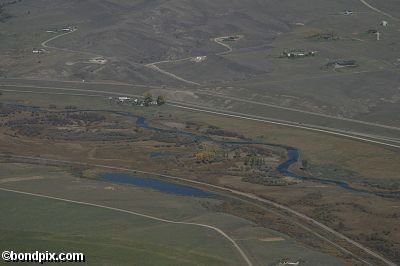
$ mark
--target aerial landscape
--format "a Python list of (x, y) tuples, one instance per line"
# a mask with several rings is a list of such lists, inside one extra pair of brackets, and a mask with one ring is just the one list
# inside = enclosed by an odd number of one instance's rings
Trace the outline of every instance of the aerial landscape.
[[(400, 265), (400, 0), (222, 0), (218, 1), (138, 0), (0, 0), (0, 235), (1, 265), (62, 262), (64, 253), (72, 255), (63, 261), (73, 265), (240, 265), (248, 266), (321, 265)], [(40, 260), (26, 256), (35, 252), (54, 255)], [(71, 253), (83, 255), (79, 262)]]

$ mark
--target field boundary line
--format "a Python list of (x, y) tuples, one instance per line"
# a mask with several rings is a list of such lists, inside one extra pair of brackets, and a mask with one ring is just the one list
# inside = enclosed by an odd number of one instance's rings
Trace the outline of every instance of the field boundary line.
[(252, 262), (251, 262), (247, 256), (234, 239), (228, 236), (225, 232), (218, 228), (210, 225), (198, 223), (190, 222), (186, 222), (174, 221), (161, 218), (137, 212), (127, 210), (98, 204), (68, 199), (39, 194), (28, 192), (10, 189), (0, 187), (0, 191), (4, 191), (9, 192), (31, 196), (49, 199), (70, 203), (106, 209), (110, 210), (129, 214), (149, 219), (153, 220), (172, 224), (196, 226), (205, 228), (210, 229), (215, 231), (221, 235), (230, 242), (239, 253), (248, 266), (253, 266)]

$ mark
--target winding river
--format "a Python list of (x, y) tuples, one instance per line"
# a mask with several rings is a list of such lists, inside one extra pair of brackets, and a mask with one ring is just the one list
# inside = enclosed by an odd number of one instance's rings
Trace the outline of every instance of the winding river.
[(299, 161), (300, 155), (298, 149), (289, 146), (277, 144), (272, 144), (260, 142), (246, 140), (242, 141), (217, 141), (205, 136), (199, 136), (193, 133), (183, 131), (179, 130), (171, 130), (154, 127), (148, 125), (144, 117), (136, 117), (126, 113), (120, 113), (123, 115), (128, 115), (136, 118), (136, 126), (142, 128), (159, 132), (168, 133), (173, 133), (179, 135), (193, 138), (197, 141), (206, 140), (211, 140), (215, 142), (223, 144), (244, 145), (254, 144), (270, 146), (277, 147), (287, 150), (287, 160), (278, 165), (276, 169), (281, 174), (301, 180), (311, 181), (326, 184), (336, 185), (337, 186), (352, 192), (364, 193), (376, 195), (381, 197), (392, 198), (400, 198), (400, 192), (375, 192), (360, 188), (353, 187), (348, 183), (344, 181), (340, 181), (332, 179), (309, 176), (303, 176), (291, 171), (290, 167), (295, 164)]
[[(232, 141), (214, 140), (206, 136), (199, 136), (193, 133), (187, 132), (180, 130), (174, 130), (159, 128), (148, 125), (145, 118), (140, 116), (136, 116), (128, 112), (104, 110), (77, 110), (75, 111), (67, 111), (71, 113), (76, 112), (105, 112), (112, 113), (129, 118), (137, 127), (158, 132), (173, 134), (192, 138), (193, 142), (197, 142), (207, 140), (222, 144), (241, 145), (251, 145), (249, 144), (263, 145), (271, 147), (278, 147), (287, 151), (287, 160), (277, 166), (277, 171), (283, 175), (298, 179), (326, 184), (335, 185), (349, 191), (353, 192), (370, 194), (382, 197), (400, 199), (400, 192), (378, 192), (370, 191), (365, 189), (352, 187), (348, 182), (326, 178), (310, 176), (303, 176), (291, 171), (290, 167), (298, 162), (300, 157), (298, 149), (287, 145), (266, 143), (249, 140), (237, 141)], [(16, 105), (10, 105), (22, 108), (28, 108), (33, 111), (39, 111), (40, 107), (31, 107)]]

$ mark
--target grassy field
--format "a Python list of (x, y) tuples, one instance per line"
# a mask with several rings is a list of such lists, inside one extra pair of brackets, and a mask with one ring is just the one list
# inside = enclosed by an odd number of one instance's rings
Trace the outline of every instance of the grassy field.
[(189, 226), (170, 225), (116, 212), (43, 199), (37, 199), (27, 196), (21, 196), (10, 193), (0, 192), (2, 216), (1, 227), (1, 250), (14, 250), (22, 252), (35, 250), (55, 252), (83, 252), (86, 256), (86, 265), (240, 265), (240, 260), (231, 246), (216, 233), (208, 230)]
[[(35, 250), (56, 252), (67, 251), (85, 253), (88, 265), (244, 265), (237, 252), (229, 242), (215, 231), (191, 225), (174, 225), (107, 209), (70, 203), (1, 191), (0, 209), (4, 218), (0, 220), (1, 229), (1, 249), (6, 250), (28, 251)], [(264, 265), (264, 261), (277, 262), (284, 258), (301, 259), (308, 262), (308, 265), (318, 265), (322, 260), (332, 265), (342, 265), (342, 262), (300, 244), (286, 235), (264, 228), (237, 216), (213, 211), (211, 206), (219, 205), (224, 199), (212, 199), (184, 198), (138, 187), (77, 178), (69, 174), (67, 170), (59, 167), (39, 166), (25, 164), (1, 163), (0, 168), (6, 170), (0, 174), (1, 187), (5, 188), (91, 203), (132, 211), (167, 219), (211, 225), (223, 230), (239, 243), (251, 259), (255, 265)]]

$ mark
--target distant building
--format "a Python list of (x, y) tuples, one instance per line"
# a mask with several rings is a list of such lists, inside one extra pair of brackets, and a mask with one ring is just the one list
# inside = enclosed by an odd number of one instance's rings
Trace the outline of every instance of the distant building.
[(346, 10), (341, 13), (344, 15), (353, 15), (354, 13), (354, 12), (350, 10)]
[(283, 54), (285, 57), (290, 58), (306, 57), (311, 56), (315, 56), (316, 52), (314, 51), (295, 50), (290, 50), (292, 51), (284, 51)]
[(300, 261), (295, 262), (291, 262), (286, 260), (282, 261), (277, 265), (280, 266), (292, 265), (296, 266), (300, 265)]
[(128, 101), (132, 100), (131, 99), (130, 97), (118, 97), (118, 101), (122, 103)]
[(33, 48), (32, 53), (35, 54), (41, 54), (45, 52), (46, 50), (45, 49), (41, 49)]
[(207, 59), (207, 56), (197, 56), (193, 58), (190, 60), (197, 63), (199, 63)]
[(336, 60), (328, 63), (326, 65), (327, 68), (335, 68), (333, 69), (342, 68), (347, 68), (358, 67), (358, 65), (356, 61), (354, 60)]
[(107, 60), (102, 57), (95, 57), (97, 58), (93, 58), (89, 60), (90, 63), (99, 64), (106, 64), (107, 62)]
[(67, 26), (63, 28), (62, 27), (61, 31), (66, 32), (71, 32), (76, 30), (78, 28), (75, 26)]

